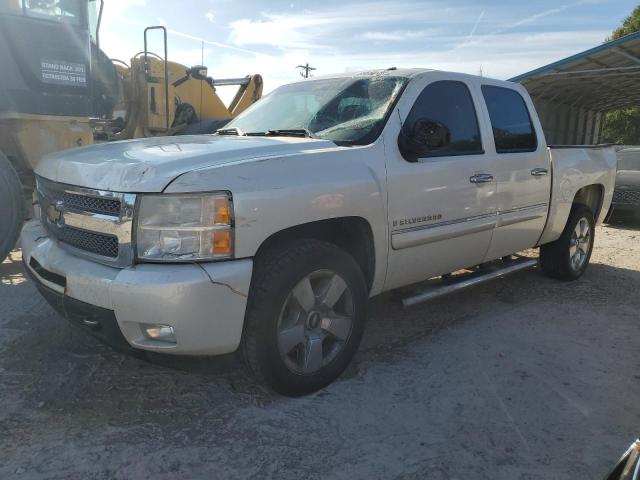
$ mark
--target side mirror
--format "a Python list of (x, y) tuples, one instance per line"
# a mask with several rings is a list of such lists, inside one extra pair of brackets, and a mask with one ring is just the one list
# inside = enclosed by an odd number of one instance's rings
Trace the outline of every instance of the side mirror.
[(420, 118), (411, 124), (403, 126), (398, 139), (398, 145), (403, 157), (409, 161), (416, 161), (418, 158), (423, 157), (435, 152), (448, 145), (451, 141), (451, 135), (450, 131), (445, 125), (440, 122), (426, 118)]
[(207, 78), (208, 70), (206, 66), (198, 65), (192, 67), (187, 70), (188, 75), (197, 80), (207, 80)]

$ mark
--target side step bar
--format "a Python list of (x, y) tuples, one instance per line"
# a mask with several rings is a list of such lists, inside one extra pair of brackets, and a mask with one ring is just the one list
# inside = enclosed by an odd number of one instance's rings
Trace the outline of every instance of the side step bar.
[(538, 259), (523, 258), (503, 263), (504, 265), (497, 268), (491, 268), (487, 271), (481, 269), (477, 272), (471, 273), (449, 283), (438, 284), (424, 288), (423, 290), (417, 291), (401, 300), (404, 308), (406, 308), (475, 285), (491, 280), (502, 277), (511, 273), (536, 266), (538, 263)]

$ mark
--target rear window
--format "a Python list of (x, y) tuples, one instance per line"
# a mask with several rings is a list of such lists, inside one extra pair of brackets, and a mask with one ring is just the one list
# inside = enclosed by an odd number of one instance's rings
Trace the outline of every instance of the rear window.
[(488, 110), (492, 126), (496, 149), (498, 153), (528, 152), (537, 150), (537, 139), (531, 118), (525, 102), (521, 95), (516, 91), (511, 89), (486, 85), (481, 88)]

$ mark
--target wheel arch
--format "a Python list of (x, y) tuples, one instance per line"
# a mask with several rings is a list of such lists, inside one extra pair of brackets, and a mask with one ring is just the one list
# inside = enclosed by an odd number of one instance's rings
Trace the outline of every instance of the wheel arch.
[(590, 208), (597, 223), (600, 216), (604, 199), (605, 186), (601, 184), (592, 184), (580, 188), (576, 193), (573, 200), (573, 205), (582, 204)]
[(558, 240), (570, 218), (571, 211), (577, 205), (585, 205), (592, 211), (596, 224), (600, 224), (600, 219), (607, 213), (602, 211), (605, 200), (605, 188), (603, 184), (599, 183), (593, 183), (579, 188), (573, 194), (573, 191), (566, 192), (562, 191), (561, 184), (556, 186), (552, 196), (548, 219), (544, 230), (537, 244), (542, 245)]
[(370, 223), (364, 217), (354, 216), (348, 216), (315, 221), (292, 226), (274, 233), (268, 237), (261, 243), (254, 257), (258, 258), (267, 251), (286, 242), (301, 239), (313, 239), (327, 242), (333, 244), (349, 253), (359, 265), (365, 277), (368, 290), (371, 291), (375, 275), (376, 264), (375, 259), (375, 249), (373, 233)]

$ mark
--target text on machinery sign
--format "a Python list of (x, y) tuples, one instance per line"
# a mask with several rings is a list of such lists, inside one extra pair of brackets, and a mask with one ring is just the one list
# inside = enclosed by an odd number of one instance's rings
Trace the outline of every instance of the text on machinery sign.
[(86, 87), (87, 80), (86, 77), (86, 67), (84, 64), (61, 61), (53, 60), (41, 60), (41, 78), (44, 83), (49, 83), (54, 84)]

